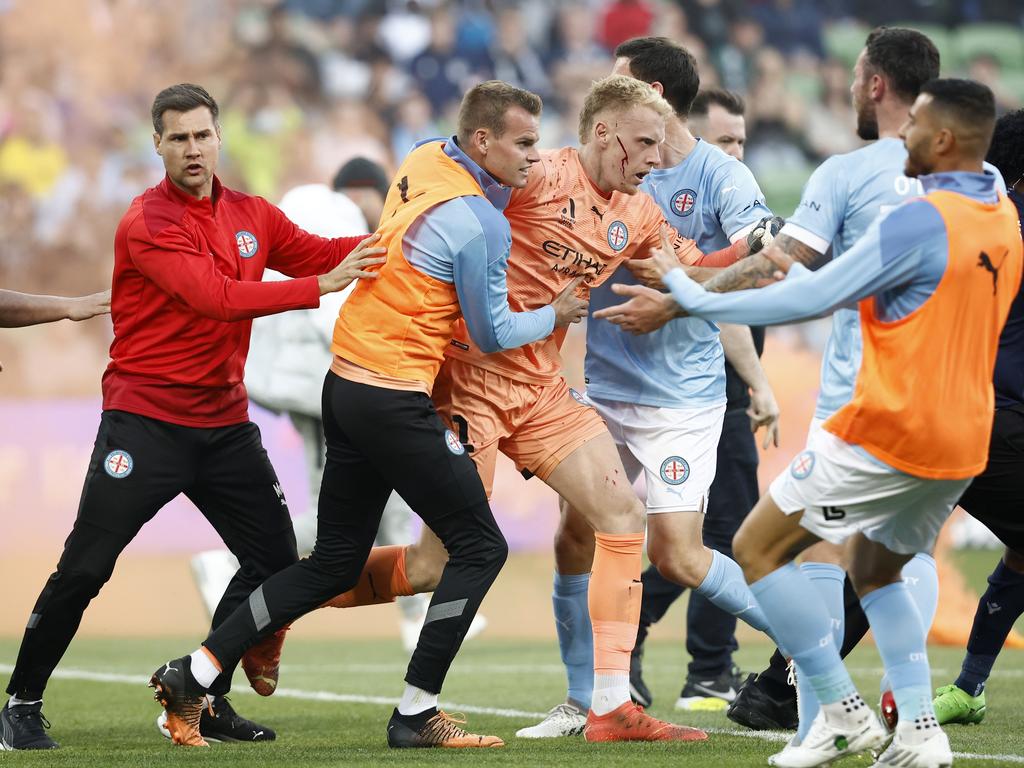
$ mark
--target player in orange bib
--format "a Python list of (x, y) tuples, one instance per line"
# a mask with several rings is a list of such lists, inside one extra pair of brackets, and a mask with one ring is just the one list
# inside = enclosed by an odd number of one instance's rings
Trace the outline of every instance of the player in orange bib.
[[(603, 420), (561, 378), (559, 349), (565, 333), (560, 330), (536, 343), (496, 354), (484, 354), (459, 325), (434, 388), (434, 401), (476, 463), (486, 488), (490, 491), (497, 451), (507, 454), (525, 474), (538, 476), (579, 510), (597, 534), (588, 608), (593, 622), (595, 690), (585, 732), (589, 741), (634, 740), (693, 740), (707, 738), (703, 731), (665, 723), (644, 713), (630, 702), (628, 686), (629, 655), (635, 641), (640, 608), (644, 509), (633, 490)], [(637, 190), (645, 175), (659, 163), (666, 119), (674, 111), (648, 84), (617, 74), (593, 84), (580, 115), (581, 150), (567, 148), (543, 153), (525, 188), (514, 192), (506, 214), (512, 228), (513, 244), (508, 273), (510, 307), (520, 312), (537, 308), (568, 287), (578, 285), (582, 292), (605, 281), (621, 263), (646, 256), (659, 240), (664, 217), (654, 200)], [(402, 554), (408, 589), (431, 590), (445, 554), (428, 538)], [(699, 267), (724, 266), (748, 254), (746, 241), (705, 257), (694, 243), (671, 231), (668, 236), (678, 262)], [(370, 555), (365, 583), (392, 583), (393, 565)], [(334, 604), (345, 606), (368, 602), (363, 578), (354, 594), (341, 596)]]
[[(319, 500), (317, 540), (311, 555), (268, 578), (189, 655), (167, 662), (150, 680), (168, 714), (167, 726), (176, 744), (205, 745), (196, 728), (207, 690), (221, 669), (231, 669), (246, 649), (356, 584), (372, 546), (386, 501), (396, 490), (439, 538), (448, 554), (405, 678), (407, 687), (387, 726), (389, 747), (502, 747), (499, 737), (467, 733), (460, 721), (436, 709), (441, 686), (479, 605), (507, 557), (507, 545), (491, 514), (484, 487), (465, 447), (440, 419), (429, 396), (456, 323), (462, 316), (476, 343), (492, 352), (539, 340), (586, 315), (586, 302), (566, 291), (525, 313), (511, 310), (507, 300), (505, 274), (511, 240), (508, 222), (502, 215), (511, 188), (525, 186), (530, 167), (539, 160), (536, 148), (541, 101), (536, 95), (494, 80), (473, 87), (462, 100), (457, 137), (422, 142), (405, 159), (388, 194), (378, 231), (388, 254), (375, 278), (362, 280), (340, 311), (333, 338), (334, 361), (324, 381), (323, 399), (326, 460)], [(392, 592), (404, 577), (399, 569), (376, 586)]]
[[(849, 572), (873, 631), (900, 717), (893, 738), (876, 767), (939, 768), (953, 764), (951, 748), (934, 715), (923, 623), (900, 572), (916, 552), (931, 551), (940, 528), (972, 478), (986, 468), (994, 400), (992, 381), (999, 336), (1020, 285), (1024, 256), (1016, 210), (982, 166), (995, 124), (995, 98), (986, 86), (969, 80), (939, 79), (924, 84), (900, 132), (907, 150), (905, 174), (919, 179), (927, 195), (907, 201), (875, 221), (847, 254), (813, 273), (773, 250), (767, 253), (787, 274), (783, 281), (762, 290), (713, 295), (689, 280), (667, 255), (654, 259), (679, 306), (694, 315), (721, 321), (778, 324), (818, 316), (857, 301), (864, 349), (852, 400), (830, 417), (759, 501), (734, 538), (734, 552), (778, 642), (822, 705), (809, 730), (768, 760), (770, 765), (807, 768), (884, 744), (887, 733), (859, 695), (841, 661), (823, 598), (794, 562), (795, 555), (815, 541), (848, 542)], [(624, 310), (613, 307), (595, 314), (613, 319)], [(646, 294), (645, 288), (622, 286), (619, 293)]]

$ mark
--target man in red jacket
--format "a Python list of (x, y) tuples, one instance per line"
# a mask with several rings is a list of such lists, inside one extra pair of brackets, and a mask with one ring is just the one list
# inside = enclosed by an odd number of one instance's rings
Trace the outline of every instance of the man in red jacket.
[[(44, 687), (75, 634), (87, 605), (110, 577), (119, 554), (160, 508), (182, 492), (194, 502), (242, 564), (213, 617), (214, 628), (268, 576), (298, 560), (288, 507), (255, 425), (249, 421), (243, 374), (252, 317), (319, 305), (320, 295), (345, 288), (355, 277), (376, 277), (364, 269), (383, 262), (383, 250), (357, 238), (324, 239), (301, 231), (267, 201), (224, 188), (215, 175), (220, 143), (217, 104), (202, 87), (182, 83), (163, 90), (153, 103), (154, 144), (166, 167), (166, 179), (134, 200), (116, 232), (111, 311), (114, 329), (110, 363), (103, 379), (103, 412), (76, 519), (55, 573), (50, 577), (32, 611), (7, 691), (12, 696), (0, 713), (0, 747), (8, 749), (56, 748), (41, 711)], [(204, 714), (204, 736), (220, 740), (270, 740), (275, 733), (236, 715), (225, 698), (233, 670), (226, 670), (211, 690), (211, 705)], [(295, 279), (260, 283), (265, 266)]]

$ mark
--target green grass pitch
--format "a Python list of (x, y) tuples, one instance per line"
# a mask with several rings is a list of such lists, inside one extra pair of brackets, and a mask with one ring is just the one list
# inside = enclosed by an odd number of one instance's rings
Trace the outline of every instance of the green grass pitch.
[[(453, 666), (442, 699), (449, 711), (465, 711), (472, 730), (497, 734), (508, 742), (503, 750), (389, 750), (385, 744), (385, 725), (401, 689), (406, 659), (396, 640), (364, 641), (315, 641), (302, 639), (300, 625), (287, 643), (280, 692), (265, 700), (250, 693), (239, 675), (234, 703), (241, 713), (278, 730), (277, 743), (213, 745), (209, 750), (176, 748), (159, 736), (153, 722), (160, 711), (144, 681), (162, 661), (192, 649), (197, 639), (78, 639), (72, 645), (49, 688), (44, 711), (53, 724), (51, 733), (64, 747), (55, 753), (0, 753), (0, 766), (276, 766), (483, 765), (561, 766), (585, 763), (589, 766), (642, 765), (657, 768), (764, 766), (768, 755), (782, 747), (780, 734), (769, 740), (744, 734), (721, 713), (677, 713), (671, 710), (685, 673), (684, 650), (673, 643), (649, 643), (644, 672), (656, 698), (652, 713), (713, 730), (709, 742), (694, 744), (587, 744), (580, 739), (529, 741), (514, 738), (515, 729), (536, 721), (529, 713), (542, 713), (564, 696), (564, 681), (555, 643), (482, 638), (466, 645)], [(976, 768), (1024, 764), (1024, 734), (1021, 727), (1021, 703), (1024, 690), (1024, 651), (1003, 651), (989, 685), (989, 713), (981, 726), (951, 726), (947, 728), (960, 765)], [(866, 645), (853, 654), (848, 663), (863, 694), (874, 699), (881, 664), (872, 645)], [(937, 685), (952, 680), (960, 666), (961, 650), (932, 647), (933, 680)], [(771, 647), (763, 643), (746, 645), (737, 658), (744, 669), (760, 669)], [(6, 680), (17, 651), (17, 640), (0, 638), (0, 679)], [(870, 761), (864, 756), (839, 762), (840, 766), (868, 766)]]

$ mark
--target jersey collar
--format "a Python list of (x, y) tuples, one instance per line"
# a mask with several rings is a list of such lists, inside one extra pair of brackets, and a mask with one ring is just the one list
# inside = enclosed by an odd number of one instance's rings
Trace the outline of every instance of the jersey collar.
[(926, 194), (938, 190), (944, 190), (956, 192), (983, 203), (992, 204), (998, 202), (998, 196), (995, 176), (988, 172), (978, 173), (962, 171), (949, 171), (924, 175), (919, 179)]
[(470, 174), (480, 187), (485, 197), (497, 210), (502, 211), (507, 207), (511, 194), (511, 188), (503, 185), (499, 182), (467, 155), (458, 144), (456, 135), (447, 139), (438, 137), (418, 142), (414, 147), (415, 148), (429, 142), (444, 142), (443, 150), (446, 155), (460, 165)]
[(200, 206), (215, 212), (218, 203), (222, 196), (223, 186), (215, 174), (213, 178), (211, 196), (198, 199), (186, 193), (171, 181), (166, 174), (160, 185), (168, 197), (188, 207)]

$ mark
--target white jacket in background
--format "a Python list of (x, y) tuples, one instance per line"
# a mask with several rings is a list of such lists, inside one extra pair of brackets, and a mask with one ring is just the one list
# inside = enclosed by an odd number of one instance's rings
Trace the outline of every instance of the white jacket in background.
[[(317, 309), (290, 311), (258, 318), (253, 321), (250, 348), (245, 370), (245, 384), (250, 398), (259, 405), (277, 411), (295, 412), (321, 418), (321, 393), (324, 377), (332, 361), (330, 347), (335, 321), (341, 306), (355, 285), (354, 281), (345, 291), (323, 295)], [(348, 197), (320, 183), (295, 187), (284, 195), (279, 207), (291, 221), (308, 232), (329, 238), (364, 234), (370, 230), (362, 211)], [(267, 269), (263, 280), (283, 280), (285, 276)]]

